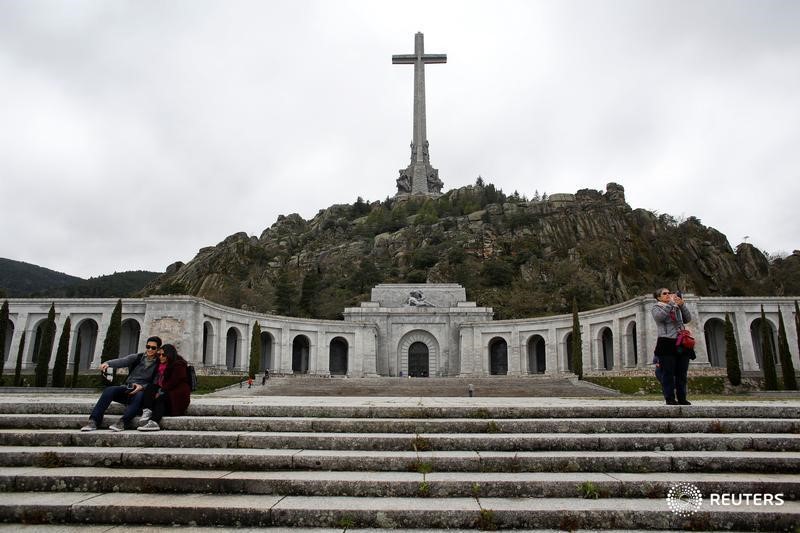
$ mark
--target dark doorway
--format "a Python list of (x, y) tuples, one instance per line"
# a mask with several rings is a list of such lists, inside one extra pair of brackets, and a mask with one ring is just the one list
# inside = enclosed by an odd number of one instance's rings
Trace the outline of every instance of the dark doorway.
[(704, 333), (709, 362), (712, 367), (726, 367), (726, 350), (725, 327), (724, 322), (718, 318), (708, 319), (704, 326)]
[(429, 377), (429, 351), (427, 345), (421, 342), (415, 342), (409, 347), (408, 360), (408, 366), (409, 376), (414, 377)]
[(543, 337), (539, 335), (535, 335), (528, 341), (528, 373), (535, 374), (533, 373), (543, 374), (546, 370), (546, 358), (545, 341)]
[(273, 341), (270, 333), (263, 331), (261, 331), (260, 342), (261, 354), (259, 371), (269, 370), (273, 370), (272, 353), (272, 349)]
[(330, 342), (329, 357), (329, 371), (331, 375), (346, 375), (348, 370), (348, 345), (345, 339), (337, 337)]
[(292, 363), (292, 369), (294, 373), (304, 374), (308, 373), (309, 363), (310, 341), (305, 335), (299, 335), (293, 340)]
[(507, 344), (505, 340), (501, 338), (495, 338), (489, 343), (490, 359), (490, 375), (507, 375), (508, 371), (508, 367)]
[(602, 346), (603, 366), (604, 370), (612, 370), (614, 366), (613, 339), (613, 334), (610, 328), (605, 328), (602, 333), (602, 338), (601, 342)]

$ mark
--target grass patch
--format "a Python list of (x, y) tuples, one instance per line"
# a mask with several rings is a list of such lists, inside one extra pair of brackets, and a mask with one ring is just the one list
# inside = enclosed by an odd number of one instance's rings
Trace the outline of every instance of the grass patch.
[[(584, 378), (586, 381), (627, 394), (661, 394), (662, 390), (660, 382), (653, 376), (590, 376)], [(688, 376), (688, 394), (692, 396), (709, 394), (716, 395), (721, 395), (725, 393), (725, 376)]]

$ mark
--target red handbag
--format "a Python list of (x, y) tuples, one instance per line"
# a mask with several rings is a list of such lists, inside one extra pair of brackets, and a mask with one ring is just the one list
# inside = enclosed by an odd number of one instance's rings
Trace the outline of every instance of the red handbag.
[(676, 340), (676, 347), (685, 349), (690, 350), (694, 348), (696, 342), (690, 331), (686, 329), (681, 329), (678, 333)]

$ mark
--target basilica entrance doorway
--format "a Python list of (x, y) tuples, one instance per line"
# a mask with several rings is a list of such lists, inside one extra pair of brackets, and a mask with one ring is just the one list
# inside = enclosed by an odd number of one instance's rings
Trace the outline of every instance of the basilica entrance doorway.
[(414, 377), (429, 377), (429, 351), (427, 346), (421, 342), (415, 342), (409, 347), (408, 356), (408, 366), (409, 376)]

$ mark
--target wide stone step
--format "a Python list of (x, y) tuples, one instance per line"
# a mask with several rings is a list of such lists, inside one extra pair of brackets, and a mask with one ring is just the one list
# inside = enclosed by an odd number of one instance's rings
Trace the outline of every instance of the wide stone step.
[[(715, 418), (763, 418), (800, 419), (800, 405), (777, 402), (758, 404), (744, 404), (728, 402), (712, 402), (688, 406), (669, 406), (654, 402), (641, 403), (613, 401), (578, 405), (543, 398), (540, 406), (522, 402), (530, 398), (519, 398), (519, 405), (509, 405), (508, 401), (490, 402), (497, 399), (483, 399), (480, 404), (465, 399), (420, 399), (416, 403), (411, 399), (397, 399), (377, 398), (367, 403), (353, 403), (353, 399), (323, 398), (296, 398), (274, 397), (275, 403), (263, 403), (264, 398), (202, 398), (193, 402), (186, 414), (190, 416), (213, 417), (279, 417), (439, 419), (444, 418), (501, 419), (646, 418), (654, 419)], [(50, 402), (47, 397), (9, 400), (10, 395), (0, 399), (0, 414), (81, 414), (88, 418), (96, 398), (79, 400), (65, 399)], [(108, 412), (111, 416), (122, 412), (121, 405), (113, 404)]]
[[(447, 419), (355, 418), (208, 416), (165, 417), (161, 425), (168, 430), (213, 431), (328, 432), (359, 433), (622, 433), (712, 433), (716, 434), (747, 433), (775, 433), (800, 434), (800, 420), (777, 418), (650, 418), (490, 419), (456, 418)], [(87, 424), (87, 414), (0, 414), (0, 429), (75, 429)], [(104, 420), (103, 428), (115, 422), (118, 417), (110, 413)]]
[(1, 446), (0, 451), (0, 467), (23, 466), (59, 467), (66, 466), (100, 466), (120, 468), (171, 468), (262, 471), (299, 470), (438, 472), (706, 472), (800, 473), (800, 452), (714, 451), (533, 451), (506, 452), (500, 451), (439, 451), (433, 452), (279, 449), (210, 448), (82, 447), (38, 446)]
[(107, 431), (88, 432), (55, 430), (0, 430), (0, 446), (73, 446), (173, 448), (227, 448), (330, 450), (410, 451), (635, 451), (676, 451), (683, 450), (706, 451), (800, 451), (800, 434), (703, 434), (687, 433), (653, 434), (621, 433), (605, 434), (521, 433), (512, 434), (496, 433), (481, 434), (403, 433), (247, 432), (176, 431), (151, 432), (127, 431), (118, 433)]
[(174, 524), (209, 525), (234, 524), (240, 527), (291, 526), (317, 527), (433, 528), (527, 529), (554, 528), (567, 530), (620, 528), (641, 529), (703, 529), (768, 530), (788, 530), (796, 525), (800, 510), (800, 503), (788, 500), (780, 506), (704, 506), (691, 517), (682, 518), (669, 511), (663, 498), (653, 499), (504, 498), (381, 498), (189, 494), (158, 498), (145, 494), (81, 492), (5, 493), (0, 505), (0, 520), (30, 523), (43, 523)]
[(425, 474), (412, 472), (309, 471), (247, 472), (224, 470), (126, 469), (95, 467), (65, 468), (9, 467), (0, 471), (0, 491), (9, 492), (41, 491), (72, 492), (193, 493), (234, 494), (263, 494), (374, 497), (445, 497), (648, 498), (664, 496), (676, 483), (691, 482), (704, 494), (729, 492), (732, 486), (739, 493), (782, 494), (784, 500), (797, 500), (800, 496), (800, 476), (784, 474), (740, 474), (612, 473), (551, 473), (433, 472)]

